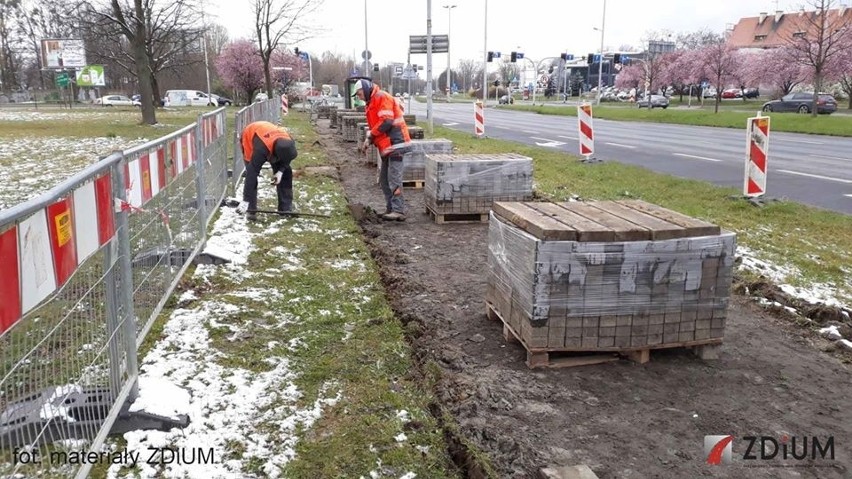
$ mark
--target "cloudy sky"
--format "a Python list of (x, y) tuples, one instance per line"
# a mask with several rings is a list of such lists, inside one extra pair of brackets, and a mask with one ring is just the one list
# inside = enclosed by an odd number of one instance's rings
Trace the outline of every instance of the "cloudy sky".
[[(592, 29), (601, 25), (604, 0), (544, 0), (529, 3), (518, 0), (432, 0), (432, 34), (447, 34), (450, 25), (450, 53), (453, 64), (460, 59), (482, 59), (485, 42), (485, 9), (487, 1), (487, 50), (506, 52), (523, 50), (528, 58), (540, 59), (566, 52), (578, 55), (600, 50), (600, 32)], [(426, 35), (427, 0), (326, 0), (309, 22), (317, 28), (315, 37), (294, 45), (319, 57), (326, 50), (360, 58), (365, 44), (365, 1), (367, 24), (367, 46), (378, 64), (406, 61), (409, 35)], [(642, 2), (631, 0), (606, 0), (605, 50), (617, 49), (623, 45), (640, 45), (650, 32), (687, 32), (704, 28), (720, 32), (741, 18), (775, 10), (795, 11), (811, 0), (719, 0), (707, 1), (685, 0), (653, 0)], [(253, 17), (248, 3), (229, 0), (214, 0), (208, 12), (219, 23), (227, 27), (232, 38), (251, 38)], [(446, 67), (446, 53), (433, 58), (436, 68)], [(425, 55), (412, 55), (412, 63), (425, 64)], [(449, 10), (443, 5), (457, 5)]]

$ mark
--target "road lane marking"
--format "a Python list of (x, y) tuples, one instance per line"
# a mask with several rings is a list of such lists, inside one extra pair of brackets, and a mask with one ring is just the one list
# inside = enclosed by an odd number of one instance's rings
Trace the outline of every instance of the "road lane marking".
[(556, 136), (559, 138), (574, 140), (578, 140), (578, 137), (574, 137), (559, 135)]
[(614, 146), (619, 147), (633, 149), (637, 148), (636, 146), (630, 145), (619, 144), (617, 143), (605, 142), (605, 144)]
[(686, 157), (687, 158), (698, 159), (707, 161), (718, 162), (722, 162), (723, 160), (705, 157), (686, 154), (677, 153), (673, 153), (674, 156)]
[(451, 123), (443, 123), (443, 126), (447, 127), (454, 126), (460, 124), (457, 122), (453, 122)]
[(851, 198), (852, 198), (852, 194), (845, 194), (844, 196)]
[(536, 134), (540, 132), (538, 131), (536, 131), (522, 130), (523, 133), (530, 134)]
[(833, 156), (823, 155), (810, 155), (811, 157), (823, 159), (831, 159), (845, 161), (852, 161), (852, 158), (846, 158)]
[(825, 143), (823, 142), (805, 140), (801, 140), (782, 138), (775, 138), (776, 141), (783, 141), (799, 143), (810, 144), (821, 145)]
[(777, 170), (778, 172), (785, 173), (793, 175), (809, 177), (812, 178), (849, 184), (852, 184), (852, 180), (849, 180), (824, 176), (806, 173), (793, 171), (789, 170)]
[(550, 147), (557, 147), (565, 145), (567, 143), (556, 140), (546, 138), (534, 137), (530, 137), (531, 139), (536, 140), (541, 140), (545, 143), (539, 142), (535, 142), (537, 146)]

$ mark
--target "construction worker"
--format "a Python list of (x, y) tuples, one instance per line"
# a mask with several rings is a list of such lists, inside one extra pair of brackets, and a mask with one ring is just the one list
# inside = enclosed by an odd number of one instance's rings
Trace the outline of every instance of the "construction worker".
[(410, 146), (410, 137), (399, 103), (388, 93), (383, 91), (369, 80), (360, 78), (355, 85), (355, 91), (352, 96), (364, 101), (366, 105), (366, 116), (369, 129), (365, 143), (359, 148), (364, 154), (369, 145), (373, 144), (378, 148), (381, 159), (380, 184), (386, 200), (386, 211), (381, 216), (384, 220), (406, 221), (402, 186), (403, 172), (403, 156)]
[(241, 143), (245, 165), (245, 180), (243, 192), (243, 200), (237, 208), (239, 214), (246, 214), (247, 219), (252, 220), (256, 219), (258, 178), (263, 164), (268, 160), (273, 170), (272, 184), (276, 186), (278, 202), (278, 211), (287, 212), (292, 210), (293, 191), (291, 161), (297, 157), (297, 152), (295, 142), (285, 128), (266, 121), (258, 121), (249, 124), (242, 130)]

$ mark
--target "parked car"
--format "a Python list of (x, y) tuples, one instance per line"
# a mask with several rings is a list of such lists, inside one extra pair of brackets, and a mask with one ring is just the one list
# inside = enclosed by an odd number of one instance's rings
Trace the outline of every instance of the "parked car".
[[(660, 95), (650, 95), (650, 108), (661, 108), (666, 109), (669, 105), (669, 101), (667, 97)], [(649, 107), (649, 102), (647, 98), (641, 98), (635, 102), (639, 108)]]
[(513, 104), (514, 102), (513, 98), (509, 96), (505, 95), (504, 95), (499, 98), (498, 103), (499, 104)]
[(727, 89), (722, 92), (721, 98), (725, 99), (738, 98), (742, 98), (743, 94), (742, 90), (738, 88), (730, 88), (732, 89)]
[(717, 95), (717, 91), (715, 87), (710, 86), (710, 87), (704, 89), (703, 92), (703, 98), (715, 98)]
[(168, 106), (172, 107), (179, 106), (215, 106), (215, 101), (208, 97), (206, 93), (196, 90), (168, 90), (165, 95), (164, 100), (164, 106)]
[[(812, 92), (797, 92), (786, 95), (780, 99), (767, 102), (763, 105), (762, 110), (766, 112), (796, 112), (804, 114), (811, 113), (814, 95)], [(829, 114), (837, 111), (837, 102), (833, 96), (825, 93), (820, 93), (817, 98), (817, 113), (824, 114)]]
[(263, 101), (268, 99), (268, 95), (264, 92), (262, 91), (256, 94), (254, 101), (257, 102)]
[(211, 93), (211, 98), (212, 98), (217, 102), (219, 106), (229, 106), (233, 105), (233, 100), (231, 100), (231, 99), (214, 94)]
[(122, 95), (108, 95), (101, 97), (94, 100), (94, 105), (105, 106), (141, 106), (141, 102), (132, 99), (126, 96)]
[(745, 88), (742, 93), (743, 97), (748, 98), (755, 98), (759, 97), (760, 93), (758, 88), (754, 87), (755, 88)]

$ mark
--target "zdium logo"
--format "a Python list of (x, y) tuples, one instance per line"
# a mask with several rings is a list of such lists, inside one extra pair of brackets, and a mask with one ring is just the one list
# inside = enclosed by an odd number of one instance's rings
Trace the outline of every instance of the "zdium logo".
[(706, 435), (704, 438), (704, 451), (706, 459), (706, 463), (711, 465), (728, 464), (732, 463), (732, 443), (735, 436), (729, 435)]

